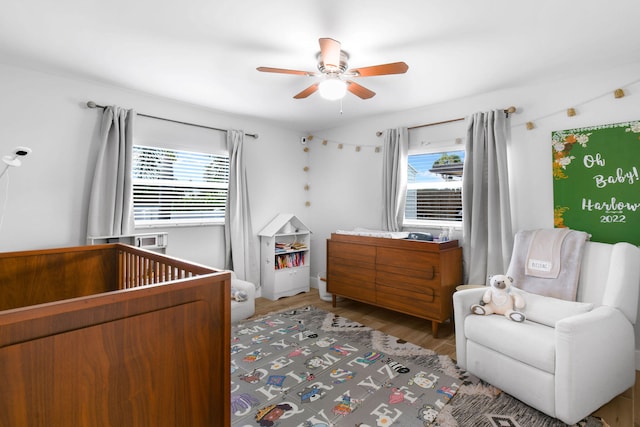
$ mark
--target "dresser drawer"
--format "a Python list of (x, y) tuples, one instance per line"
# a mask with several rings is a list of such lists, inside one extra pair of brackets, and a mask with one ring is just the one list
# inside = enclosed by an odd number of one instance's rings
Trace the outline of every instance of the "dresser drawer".
[(382, 271), (378, 270), (376, 273), (376, 284), (398, 289), (406, 290), (420, 294), (440, 296), (442, 294), (440, 282), (432, 279), (428, 280), (423, 277), (410, 275), (412, 271), (404, 271), (400, 274), (392, 272)]
[(382, 305), (387, 308), (424, 318), (433, 319), (440, 321), (444, 320), (441, 308), (442, 304), (442, 298), (434, 294), (422, 293), (416, 293), (410, 290), (387, 286), (378, 284), (376, 287), (376, 296), (377, 304)]
[(330, 263), (339, 262), (357, 267), (375, 268), (376, 256), (376, 248), (372, 246), (360, 245), (355, 245), (347, 243), (328, 241), (327, 252), (327, 257), (331, 259)]
[(411, 271), (411, 275), (423, 278), (429, 280), (437, 280), (439, 275), (440, 267), (440, 257), (438, 254), (423, 252), (418, 252), (392, 248), (378, 248), (376, 255), (376, 264), (378, 269), (392, 273), (402, 274), (403, 271)]
[(327, 275), (327, 292), (360, 300), (364, 302), (375, 302), (375, 270), (372, 268), (355, 268), (347, 263), (342, 262), (343, 260), (336, 259), (331, 262)]

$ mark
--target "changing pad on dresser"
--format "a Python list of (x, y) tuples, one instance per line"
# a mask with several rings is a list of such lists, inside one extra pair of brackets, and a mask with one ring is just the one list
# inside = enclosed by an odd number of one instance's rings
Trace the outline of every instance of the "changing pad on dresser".
[(381, 230), (377, 230), (362, 228), (357, 227), (350, 231), (348, 230), (338, 230), (334, 233), (341, 234), (361, 236), (374, 237), (397, 239), (405, 239), (409, 236), (410, 232), (394, 232)]

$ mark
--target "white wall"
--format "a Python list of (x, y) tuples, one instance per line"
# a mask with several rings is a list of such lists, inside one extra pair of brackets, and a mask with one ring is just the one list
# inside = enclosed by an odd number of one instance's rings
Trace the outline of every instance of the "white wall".
[[(101, 110), (85, 108), (86, 102), (91, 100), (103, 105), (116, 104), (142, 113), (221, 128), (239, 128), (260, 134), (260, 139), (247, 138), (247, 162), (253, 225), (256, 233), (279, 212), (293, 212), (306, 222), (308, 209), (304, 205), (307, 196), (302, 183), (307, 179), (301, 165), (307, 161), (299, 141), (300, 134), (255, 118), (235, 116), (151, 96), (108, 85), (74, 79), (60, 75), (0, 65), (0, 155), (8, 154), (17, 145), (32, 147), (33, 153), (24, 159), (22, 167), (12, 169), (0, 181), (0, 214), (3, 220), (0, 229), (0, 252), (85, 244), (88, 200), (99, 143), (97, 136)], [(215, 267), (224, 267), (224, 237), (222, 225), (202, 227), (174, 227), (158, 231), (169, 231), (168, 254)], [(218, 132), (212, 131), (212, 139), (221, 137)]]
[[(553, 198), (550, 137), (551, 131), (640, 119), (640, 83), (628, 84), (640, 81), (640, 62), (624, 67), (596, 73), (580, 70), (570, 80), (533, 83), (528, 87), (508, 88), (490, 94), (457, 100), (427, 108), (386, 115), (348, 124), (339, 128), (316, 132), (315, 145), (311, 159), (312, 209), (312, 222), (315, 232), (312, 248), (312, 276), (326, 269), (326, 240), (332, 231), (357, 227), (381, 228), (382, 153), (371, 154), (374, 146), (382, 144), (382, 138), (375, 137), (376, 131), (403, 126), (408, 127), (462, 117), (480, 111), (516, 106), (518, 111), (511, 119), (511, 142), (508, 149), (512, 208), (514, 231), (542, 227), (553, 227)], [(463, 121), (443, 128), (436, 126), (410, 131), (410, 139), (439, 140), (446, 138), (464, 137), (465, 129)], [(364, 146), (359, 153), (351, 145), (340, 151), (331, 143), (324, 146), (319, 142), (324, 138), (333, 141)], [(622, 86), (628, 96), (618, 99), (614, 98), (613, 91)], [(573, 106), (578, 114), (569, 118), (565, 110)], [(528, 131), (524, 124), (532, 120), (536, 127)], [(640, 346), (640, 327), (636, 327), (636, 341)]]

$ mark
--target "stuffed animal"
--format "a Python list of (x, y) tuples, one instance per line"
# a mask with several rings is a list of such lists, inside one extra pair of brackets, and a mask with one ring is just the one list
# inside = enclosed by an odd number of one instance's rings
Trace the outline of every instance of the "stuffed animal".
[(489, 287), (484, 293), (482, 299), (479, 304), (475, 304), (471, 306), (471, 313), (480, 315), (501, 314), (513, 321), (518, 322), (523, 322), (526, 318), (524, 314), (520, 311), (525, 305), (523, 297), (516, 293), (511, 293), (511, 288), (513, 281), (511, 277), (504, 275), (495, 275), (489, 277)]
[(232, 287), (231, 290), (231, 298), (239, 302), (242, 302), (247, 300), (248, 298), (248, 294), (243, 290), (242, 290)]

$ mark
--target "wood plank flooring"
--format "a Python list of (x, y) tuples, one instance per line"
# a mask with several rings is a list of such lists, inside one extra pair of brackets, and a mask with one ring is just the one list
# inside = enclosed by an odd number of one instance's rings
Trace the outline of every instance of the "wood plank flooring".
[(345, 299), (337, 303), (337, 307), (333, 308), (331, 303), (321, 300), (317, 289), (313, 288), (308, 292), (273, 301), (263, 298), (256, 299), (256, 316), (260, 316), (271, 312), (308, 305), (313, 305), (321, 309), (332, 312), (349, 319), (425, 348), (431, 349), (440, 354), (448, 355), (455, 360), (455, 337), (452, 332), (452, 325), (448, 322), (441, 325), (438, 334), (440, 338), (434, 338), (431, 333), (431, 322), (426, 320), (351, 300)]
[[(439, 338), (434, 338), (431, 333), (431, 322), (426, 320), (351, 300), (345, 299), (337, 303), (337, 307), (333, 308), (331, 303), (321, 300), (317, 289), (312, 288), (309, 292), (273, 301), (263, 298), (256, 298), (256, 312), (254, 317), (258, 317), (272, 312), (309, 305), (313, 305), (321, 309), (335, 313), (341, 316), (402, 339), (425, 348), (431, 349), (440, 354), (447, 355), (455, 361), (455, 337), (451, 323), (447, 322), (441, 325), (439, 331)], [(594, 413), (604, 418), (610, 427), (621, 427), (640, 426), (637, 411), (634, 418), (634, 407), (638, 405), (634, 398), (640, 388), (639, 381), (635, 381), (637, 386), (617, 397)], [(640, 376), (636, 370), (636, 378), (640, 381)]]

